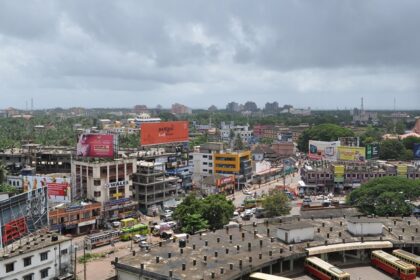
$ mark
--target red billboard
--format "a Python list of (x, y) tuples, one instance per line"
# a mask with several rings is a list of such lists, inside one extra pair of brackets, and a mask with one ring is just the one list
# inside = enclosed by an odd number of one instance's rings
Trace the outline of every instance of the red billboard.
[(69, 184), (67, 183), (47, 183), (48, 191), (48, 195), (51, 196), (59, 196), (66, 197), (67, 195), (67, 191), (69, 187)]
[(110, 134), (82, 134), (79, 139), (77, 146), (77, 155), (84, 157), (114, 157), (114, 135)]
[(147, 123), (141, 123), (141, 132), (140, 141), (142, 146), (149, 145), (154, 145), (170, 143), (184, 142), (188, 142), (189, 138), (188, 121), (173, 121), (171, 122)]

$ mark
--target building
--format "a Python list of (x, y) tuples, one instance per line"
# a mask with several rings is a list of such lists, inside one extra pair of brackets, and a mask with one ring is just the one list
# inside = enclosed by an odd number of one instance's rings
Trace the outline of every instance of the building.
[(174, 114), (179, 115), (192, 114), (192, 110), (186, 106), (178, 103), (176, 103), (172, 105), (171, 112)]
[(134, 120), (134, 122), (137, 128), (141, 128), (140, 127), (142, 123), (148, 123), (153, 122), (151, 123), (157, 122), (161, 122), (161, 119), (156, 117), (154, 117), (152, 118), (149, 114), (145, 113), (141, 113), (143, 114), (139, 114)]
[(235, 185), (235, 177), (234, 175), (226, 176), (217, 174), (206, 177), (203, 181), (200, 187), (202, 193), (206, 195), (214, 194), (218, 194), (220, 193), (228, 195), (234, 193)]
[(311, 109), (309, 106), (307, 109), (303, 109), (291, 108), (289, 109), (289, 113), (293, 115), (308, 116), (312, 115), (311, 114)]
[(383, 223), (379, 220), (374, 218), (356, 217), (352, 217), (347, 220), (347, 229), (352, 235), (357, 236), (373, 236), (382, 235), (383, 229)]
[(244, 111), (247, 111), (254, 112), (258, 111), (258, 107), (255, 102), (251, 101), (247, 101), (244, 105)]
[(146, 105), (135, 105), (134, 108), (134, 113), (139, 115), (145, 113), (149, 113), (149, 110)]
[(270, 148), (274, 151), (278, 158), (285, 158), (289, 157), (294, 156), (296, 151), (295, 144), (292, 142), (277, 142), (270, 145)]
[(1, 279), (22, 279), (26, 280), (51, 279), (73, 279), (72, 254), (73, 251), (71, 239), (63, 236), (54, 235), (49, 233), (42, 233), (26, 237), (14, 244), (0, 250), (0, 271)]
[(277, 238), (282, 241), (288, 244), (293, 243), (298, 243), (306, 241), (310, 241), (314, 240), (314, 236), (315, 228), (312, 224), (305, 222), (298, 222), (294, 223), (285, 223), (280, 225), (277, 230)]
[(98, 202), (89, 202), (85, 203), (81, 203), (66, 205), (62, 205), (54, 208), (49, 211), (49, 221), (50, 229), (58, 231), (64, 234), (68, 233), (77, 235), (81, 234), (85, 234), (97, 229), (98, 221), (101, 217), (101, 211), (102, 205)]
[(220, 153), (223, 149), (223, 143), (215, 142), (210, 142), (194, 147), (194, 151), (190, 155), (192, 159), (193, 172), (192, 179), (194, 183), (198, 183), (208, 176), (214, 174), (213, 155), (216, 153)]
[(133, 174), (133, 195), (134, 199), (138, 204), (141, 211), (145, 212), (152, 206), (162, 206), (164, 202), (177, 197), (178, 193), (178, 178), (173, 176), (165, 176), (165, 166), (163, 163), (140, 161), (138, 165), (137, 173)]
[(222, 152), (214, 154), (214, 174), (231, 175), (237, 175), (237, 181), (240, 186), (237, 187), (243, 186), (251, 181), (252, 177), (251, 151), (245, 151), (241, 152)]
[(220, 135), (221, 140), (224, 141), (228, 142), (234, 139), (239, 136), (244, 143), (249, 143), (251, 140), (253, 136), (253, 131), (249, 129), (249, 125), (235, 125), (233, 121), (229, 123), (221, 122)]
[(272, 113), (270, 114), (277, 113), (279, 110), (279, 106), (278, 102), (271, 102), (273, 103), (267, 102), (265, 105), (264, 111), (267, 113)]
[(74, 160), (72, 163), (72, 191), (74, 199), (88, 199), (102, 203), (102, 213), (105, 220), (119, 219), (129, 217), (136, 215), (138, 206), (137, 201), (132, 199), (132, 176), (137, 170), (137, 162), (136, 158), (126, 158), (124, 159), (89, 161), (91, 160)]
[(227, 104), (226, 109), (229, 112), (238, 112), (240, 111), (240, 107), (238, 103), (234, 102), (231, 102)]

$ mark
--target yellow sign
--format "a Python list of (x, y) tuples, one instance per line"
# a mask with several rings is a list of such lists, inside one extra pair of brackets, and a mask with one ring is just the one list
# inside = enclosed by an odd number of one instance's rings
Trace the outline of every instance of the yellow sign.
[(397, 165), (397, 172), (398, 176), (402, 176), (406, 177), (407, 175), (408, 170), (408, 166), (403, 164), (399, 164), (401, 165)]
[(117, 199), (118, 199), (123, 196), (123, 194), (118, 192), (112, 195), (112, 196)]
[(357, 147), (343, 146), (339, 146), (338, 149), (338, 158), (339, 160), (358, 161), (364, 161), (365, 159), (365, 147)]
[(334, 171), (334, 181), (335, 183), (344, 182), (345, 165), (333, 165)]

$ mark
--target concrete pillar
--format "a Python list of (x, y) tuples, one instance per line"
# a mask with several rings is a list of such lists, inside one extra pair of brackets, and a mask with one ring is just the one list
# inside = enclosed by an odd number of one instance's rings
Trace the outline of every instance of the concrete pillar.
[(346, 255), (344, 250), (342, 253), (343, 261), (343, 263), (346, 263)]
[(272, 266), (270, 263), (269, 270), (269, 274), (272, 274), (273, 273)]
[(281, 274), (283, 271), (283, 262), (281, 259), (279, 262), (279, 270)]
[(290, 261), (290, 271), (293, 271), (294, 269), (294, 261), (292, 258)]

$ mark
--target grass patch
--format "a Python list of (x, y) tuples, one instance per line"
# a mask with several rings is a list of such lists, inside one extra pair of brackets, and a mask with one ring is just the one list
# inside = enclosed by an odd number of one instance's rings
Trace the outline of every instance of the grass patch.
[(105, 258), (108, 254), (112, 254), (114, 251), (112, 250), (107, 252), (101, 253), (86, 253), (85, 255), (78, 258), (78, 262), (84, 264), (82, 263), (87, 263), (91, 261), (93, 261), (97, 259)]

